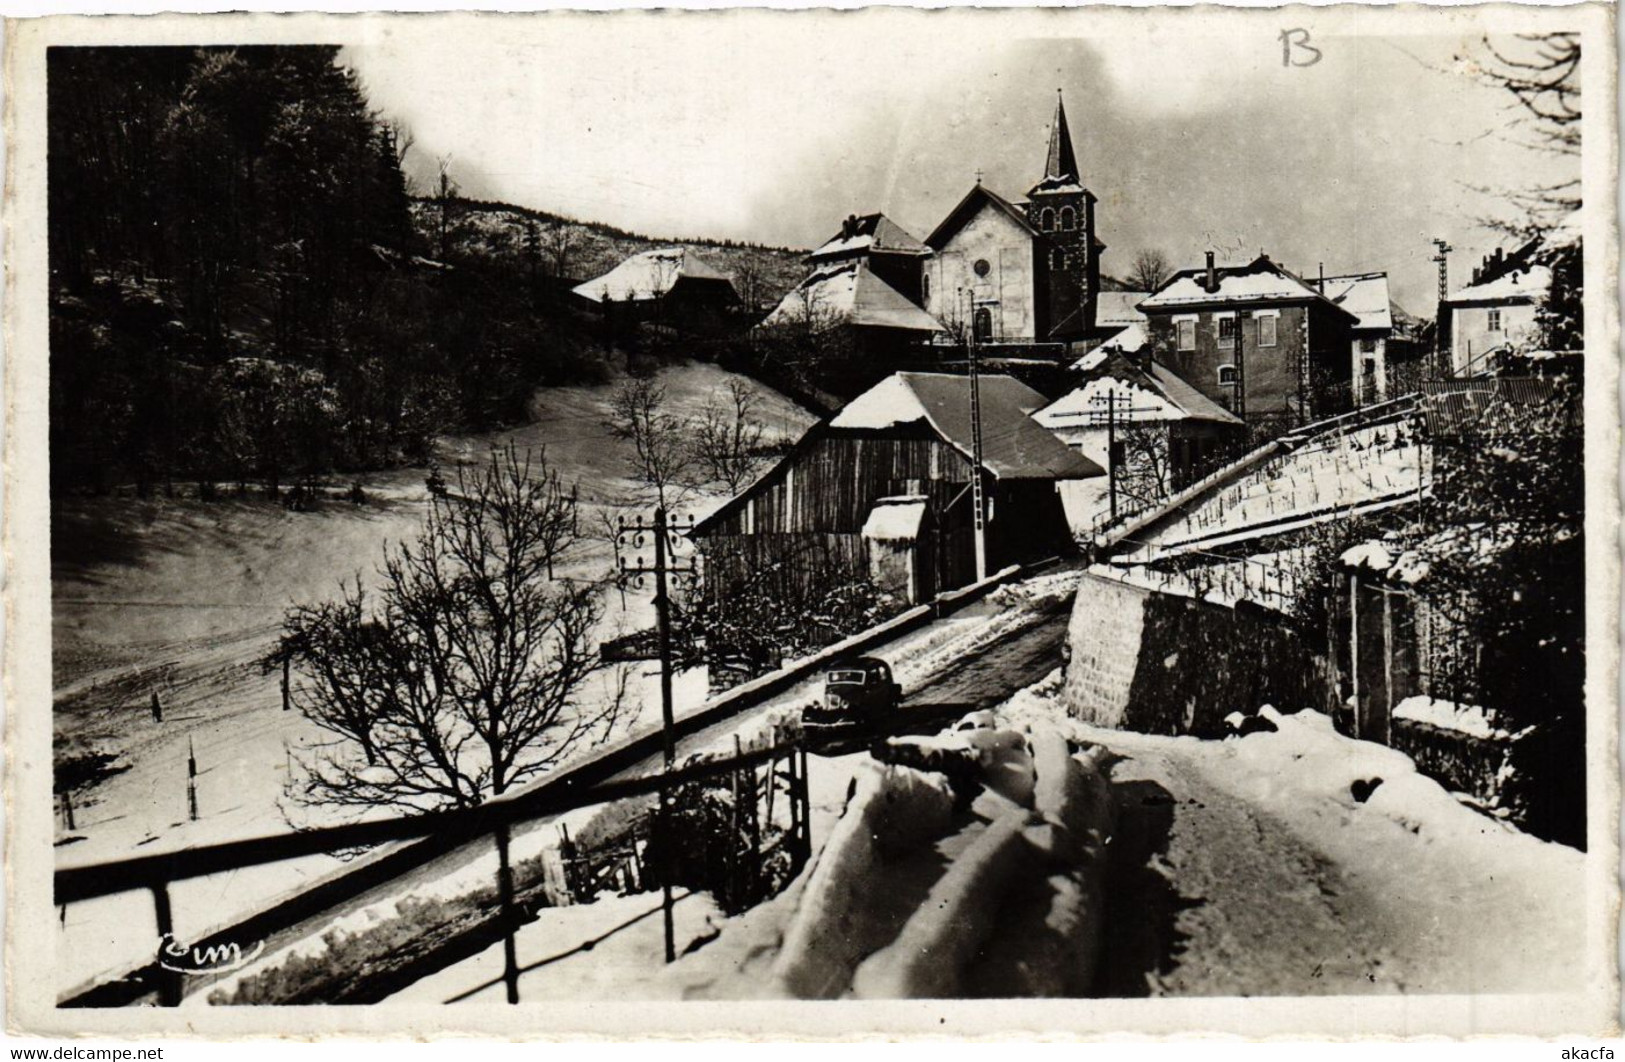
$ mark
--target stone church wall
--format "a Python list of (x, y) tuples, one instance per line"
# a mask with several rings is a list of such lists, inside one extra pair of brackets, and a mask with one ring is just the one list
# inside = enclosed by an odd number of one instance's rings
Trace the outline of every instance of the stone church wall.
[[(974, 291), (977, 305), (986, 305), (993, 315), (993, 330), (996, 337), (1033, 337), (1036, 329), (1034, 298), (1035, 280), (1032, 238), (1022, 227), (998, 209), (988, 205), (974, 217), (926, 264), (930, 279), (930, 298), (925, 309), (946, 323), (969, 320), (970, 310), (959, 290), (969, 288)], [(986, 260), (990, 267), (986, 277), (977, 277), (973, 267), (978, 260)]]

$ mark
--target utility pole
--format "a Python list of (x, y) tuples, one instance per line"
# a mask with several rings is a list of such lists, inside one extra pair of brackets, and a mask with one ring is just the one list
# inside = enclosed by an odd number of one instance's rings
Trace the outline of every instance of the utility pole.
[(1110, 521), (1115, 524), (1119, 514), (1118, 491), (1119, 464), (1116, 441), (1116, 424), (1118, 411), (1128, 415), (1139, 413), (1158, 413), (1157, 407), (1134, 407), (1132, 396), (1124, 395), (1120, 400), (1114, 388), (1108, 391), (1104, 398), (1096, 397), (1092, 401), (1097, 404), (1104, 402), (1108, 441), (1108, 479)]
[[(671, 771), (675, 763), (675, 728), (673, 699), (669, 580), (670, 574), (690, 574), (696, 572), (695, 561), (674, 562), (671, 557), (676, 538), (692, 530), (693, 518), (672, 522), (663, 506), (657, 506), (652, 522), (646, 523), (640, 518), (619, 521), (616, 545), (618, 555), (623, 544), (636, 553), (630, 564), (624, 555), (617, 558), (622, 579), (631, 578), (641, 584), (643, 576), (652, 574), (656, 580), (654, 601), (660, 678), (664, 763), (666, 771)], [(663, 917), (665, 936), (665, 958), (668, 963), (676, 960), (671, 875), (672, 840), (669, 828), (670, 790), (661, 789), (657, 820), (668, 865), (662, 869)], [(641, 553), (647, 536), (653, 536), (653, 563), (646, 564)]]
[[(1250, 318), (1250, 311), (1238, 310), (1235, 318), (1234, 343), (1234, 364), (1236, 377), (1236, 416), (1245, 423), (1246, 419), (1246, 381), (1243, 336), (1244, 321)], [(1307, 351), (1303, 356), (1307, 360)]]
[(1448, 376), (1445, 355), (1448, 349), (1448, 343), (1444, 329), (1445, 321), (1445, 304), (1448, 297), (1448, 253), (1454, 249), (1445, 239), (1435, 237), (1432, 242), (1436, 249), (1436, 253), (1431, 260), (1437, 264), (1438, 303), (1435, 316), (1435, 353), (1440, 376)]
[(971, 292), (971, 325), (968, 350), (969, 360), (969, 391), (971, 426), (973, 441), (972, 479), (973, 527), (976, 578), (979, 583), (986, 579), (988, 574), (986, 531), (986, 511), (982, 476), (983, 464), (982, 433), (979, 392), (979, 362), (977, 345), (974, 288)]
[(1117, 396), (1115, 390), (1110, 390), (1107, 395), (1108, 467), (1110, 519), (1115, 523), (1118, 516), (1117, 487), (1118, 464), (1116, 446), (1115, 416)]

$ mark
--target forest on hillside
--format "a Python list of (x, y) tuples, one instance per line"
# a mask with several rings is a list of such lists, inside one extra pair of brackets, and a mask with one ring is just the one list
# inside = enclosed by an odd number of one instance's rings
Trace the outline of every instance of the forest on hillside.
[[(373, 110), (333, 45), (213, 48), (53, 48), (48, 58), (51, 472), (53, 491), (98, 490), (132, 482), (142, 493), (194, 480), (203, 494), (219, 483), (265, 485), (272, 493), (322, 475), (422, 462), (438, 432), (488, 429), (520, 419), (534, 387), (606, 379), (622, 361), (628, 337), (609, 337), (567, 297), (568, 279), (653, 244), (642, 237), (533, 211), (461, 200), (449, 178), (415, 196), (403, 169), (411, 132)], [(761, 280), (760, 301), (777, 298), (792, 282), (796, 255), (768, 248), (719, 247), (720, 264)]]

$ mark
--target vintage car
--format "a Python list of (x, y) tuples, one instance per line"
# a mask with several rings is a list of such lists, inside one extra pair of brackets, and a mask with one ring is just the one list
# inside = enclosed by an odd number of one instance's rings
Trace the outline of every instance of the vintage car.
[(804, 728), (813, 731), (832, 729), (883, 730), (891, 724), (902, 700), (901, 686), (893, 680), (890, 665), (883, 660), (870, 657), (859, 657), (835, 663), (826, 671), (822, 696), (818, 701), (804, 709), (802, 719)]

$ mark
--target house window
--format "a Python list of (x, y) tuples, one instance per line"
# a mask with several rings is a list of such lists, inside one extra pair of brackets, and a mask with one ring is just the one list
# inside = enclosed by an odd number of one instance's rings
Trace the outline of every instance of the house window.
[(930, 301), (930, 278), (929, 274), (922, 274), (921, 281), (921, 302), (928, 305)]
[(990, 310), (986, 307), (980, 307), (975, 310), (973, 318), (973, 324), (975, 335), (978, 341), (990, 341), (993, 337), (993, 324)]
[(1046, 207), (1039, 213), (1039, 227), (1041, 231), (1048, 232), (1054, 231), (1055, 227), (1055, 214), (1053, 210)]
[(1076, 227), (1076, 214), (1072, 207), (1064, 207), (1059, 211), (1060, 226), (1063, 231), (1073, 231)]
[(1217, 318), (1218, 336), (1221, 343), (1227, 345), (1233, 343), (1236, 333), (1236, 319), (1230, 315)]
[(989, 273), (991, 269), (991, 265), (987, 259), (979, 259), (974, 262), (973, 268), (976, 276), (985, 278)]
[(1277, 317), (1272, 315), (1258, 317), (1258, 345), (1263, 346), (1275, 346), (1277, 339)]
[(1499, 332), (1502, 328), (1502, 316), (1500, 308), (1492, 308), (1487, 311), (1488, 315), (1488, 330), (1494, 332)]
[(1181, 351), (1194, 351), (1196, 347), (1196, 321), (1192, 319), (1184, 319), (1176, 321), (1177, 333), (1177, 349)]
[(1360, 340), (1360, 349), (1363, 354), (1371, 354), (1375, 353), (1376, 347), (1376, 342), (1374, 337), (1362, 337)]
[(1222, 364), (1217, 367), (1217, 381), (1220, 386), (1235, 386), (1239, 380), (1235, 364)]
[(1050, 266), (1053, 271), (1065, 271), (1067, 267), (1067, 259), (1065, 251), (1060, 248), (1052, 248), (1050, 255)]

